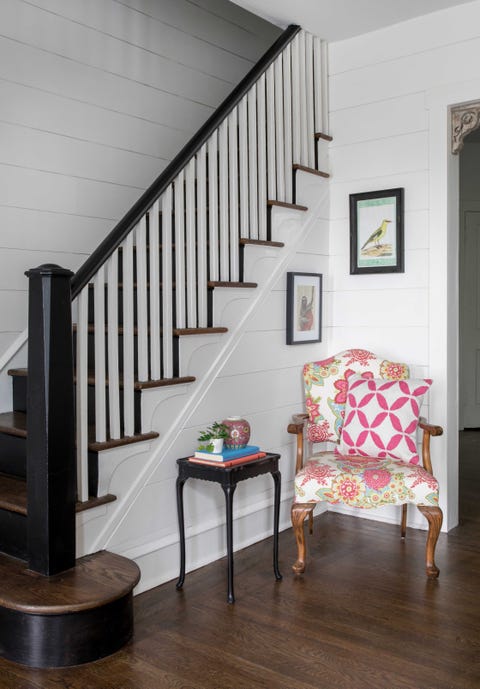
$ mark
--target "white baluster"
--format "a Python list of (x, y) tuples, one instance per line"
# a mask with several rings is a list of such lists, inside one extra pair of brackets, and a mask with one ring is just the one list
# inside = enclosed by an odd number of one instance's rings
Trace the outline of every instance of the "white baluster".
[(258, 238), (258, 201), (257, 178), (257, 124), (256, 89), (252, 88), (248, 93), (248, 141), (249, 195), (250, 223), (250, 238)]
[(228, 118), (229, 169), (229, 205), (230, 255), (230, 280), (237, 283), (239, 279), (239, 258), (238, 205), (238, 132), (237, 128), (238, 122), (237, 109), (234, 109)]
[[(275, 121), (276, 117), (275, 104), (274, 75), (274, 70), (273, 65), (268, 68), (266, 75), (266, 97), (267, 127), (267, 193), (270, 200), (277, 200), (276, 177), (276, 158), (275, 135)], [(258, 125), (261, 126), (260, 120)]]
[(78, 297), (78, 307), (76, 341), (76, 415), (77, 419), (76, 428), (77, 460), (77, 500), (84, 502), (89, 498), (88, 481), (88, 286), (82, 290)]
[[(262, 240), (267, 240), (267, 162), (266, 139), (266, 81), (265, 74), (262, 74), (256, 85), (256, 89), (257, 107), (257, 149), (258, 187), (257, 198), (258, 220), (258, 233), (256, 237)], [(257, 183), (257, 175), (254, 182)]]
[(313, 65), (313, 37), (311, 33), (306, 33), (305, 38), (306, 75), (305, 83), (306, 89), (306, 103), (307, 125), (307, 147), (308, 161), (307, 165), (313, 169), (315, 166), (315, 145), (314, 110), (314, 88)]
[(176, 289), (175, 293), (176, 297), (176, 328), (184, 328), (186, 324), (185, 309), (185, 239), (184, 228), (185, 224), (184, 215), (185, 210), (184, 197), (184, 174), (181, 170), (174, 183), (175, 191), (175, 211), (174, 215), (175, 231), (175, 261)]
[(206, 196), (207, 192), (206, 183), (206, 155), (207, 147), (205, 143), (196, 156), (197, 172), (197, 253), (198, 275), (197, 295), (198, 303), (198, 327), (206, 327), (208, 324), (208, 305), (207, 282), (208, 278), (207, 265), (207, 217)]
[(156, 380), (161, 379), (161, 368), (160, 305), (160, 273), (159, 269), (160, 239), (159, 219), (160, 205), (158, 199), (149, 210), (149, 281), (150, 285), (149, 289), (150, 311), (150, 355), (151, 379)]
[(300, 74), (299, 78), (300, 92), (300, 135), (301, 141), (300, 164), (308, 166), (308, 128), (306, 104), (306, 72), (305, 49), (305, 34), (303, 31), (298, 34), (299, 40), (299, 68)]
[(195, 328), (197, 325), (197, 282), (196, 259), (196, 232), (195, 209), (195, 157), (193, 157), (186, 166), (186, 204), (186, 274), (187, 296), (187, 327)]
[(134, 292), (133, 269), (133, 232), (131, 232), (124, 241), (123, 246), (123, 360), (124, 419), (124, 435), (129, 436), (134, 435), (134, 428), (135, 424), (134, 419)]
[(120, 418), (120, 396), (119, 391), (120, 387), (119, 376), (118, 315), (118, 250), (116, 250), (108, 260), (107, 269), (108, 286), (107, 290), (108, 298), (107, 306), (108, 328), (108, 374), (109, 384), (108, 388), (109, 400), (109, 426), (110, 436), (113, 440), (121, 437)]
[(322, 80), (322, 73), (323, 69), (322, 62), (322, 46), (320, 38), (315, 36), (313, 40), (314, 62), (314, 83), (315, 105), (315, 122), (314, 124), (316, 133), (326, 133), (323, 128), (323, 116), (322, 93), (323, 89)]
[(219, 245), (218, 222), (218, 162), (217, 158), (218, 154), (218, 132), (216, 131), (208, 141), (208, 194), (209, 198), (208, 223), (209, 249), (209, 272), (210, 280), (215, 281), (219, 281)]
[(248, 131), (247, 108), (247, 97), (245, 96), (240, 102), (238, 108), (239, 138), (239, 189), (240, 211), (240, 236), (243, 238), (249, 238), (249, 218), (248, 175)]
[(292, 106), (291, 79), (291, 48), (290, 43), (285, 49), (283, 53), (283, 93), (284, 115), (284, 154), (285, 176), (285, 199), (287, 203), (292, 203), (292, 177), (293, 173), (292, 164)]
[(228, 189), (229, 185), (228, 178), (228, 121), (224, 119), (219, 128), (219, 223), (220, 253), (220, 281), (229, 281), (229, 251), (228, 242), (229, 202)]
[(148, 362), (148, 311), (147, 288), (147, 250), (146, 227), (146, 216), (144, 215), (139, 222), (136, 229), (136, 266), (137, 270), (136, 279), (137, 288), (136, 292), (137, 300), (137, 352), (138, 380), (145, 381), (149, 379)]
[(173, 377), (173, 346), (172, 342), (173, 334), (173, 295), (172, 272), (172, 209), (173, 185), (170, 185), (166, 190), (161, 199), (162, 207), (162, 342), (163, 364), (163, 378), (169, 378)]
[(94, 325), (95, 329), (94, 333), (95, 369), (95, 440), (99, 442), (104, 442), (107, 436), (106, 429), (106, 369), (105, 342), (106, 344), (105, 331), (106, 326), (105, 319), (105, 278), (104, 267), (101, 265), (94, 279)]
[(291, 43), (291, 51), (292, 65), (291, 69), (292, 89), (292, 140), (293, 164), (301, 164), (301, 134), (300, 91), (299, 39), (298, 34)]
[(282, 58), (280, 55), (274, 63), (275, 111), (276, 157), (276, 172), (277, 194), (277, 200), (286, 201), (285, 188), (285, 170), (284, 147), (285, 143), (284, 136), (284, 119), (283, 96), (283, 81)]

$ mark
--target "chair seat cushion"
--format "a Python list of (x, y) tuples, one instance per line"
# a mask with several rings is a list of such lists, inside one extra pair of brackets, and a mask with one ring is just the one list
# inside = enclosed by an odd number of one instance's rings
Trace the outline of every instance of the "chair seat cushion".
[(438, 505), (438, 481), (422, 467), (390, 458), (347, 456), (340, 455), (333, 452), (321, 452), (308, 460), (303, 469), (298, 472), (295, 478), (295, 502), (300, 503), (325, 501), (331, 504), (340, 504), (367, 509), (387, 505), (401, 505), (407, 503), (424, 506)]

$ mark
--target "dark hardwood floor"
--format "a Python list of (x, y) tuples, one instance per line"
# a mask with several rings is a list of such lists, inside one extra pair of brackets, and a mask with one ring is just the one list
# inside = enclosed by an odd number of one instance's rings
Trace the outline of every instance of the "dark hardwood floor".
[(135, 598), (136, 628), (134, 640), (119, 653), (92, 664), (61, 670), (31, 670), (0, 659), (0, 689), (99, 689), (478, 689), (480, 685), (480, 554), (479, 550), (480, 522), (479, 482), (480, 472), (480, 432), (461, 433), (461, 526), (438, 539), (437, 562), (441, 570), (439, 581), (427, 580), (424, 574), (424, 533), (409, 529), (405, 543), (399, 539), (399, 527), (329, 513), (316, 519), (314, 537), (309, 539), (310, 557), (306, 575), (296, 579), (289, 570), (296, 554), (291, 529), (280, 535), (280, 562), (284, 580), (276, 583), (271, 566), (271, 539), (235, 554), (235, 606), (226, 605), (225, 559), (187, 575), (183, 592), (177, 592), (173, 581)]

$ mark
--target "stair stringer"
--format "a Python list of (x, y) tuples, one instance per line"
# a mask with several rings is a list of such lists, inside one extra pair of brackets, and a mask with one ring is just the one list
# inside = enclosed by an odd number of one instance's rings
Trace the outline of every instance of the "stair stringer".
[[(115, 465), (114, 471), (104, 483), (105, 489), (117, 495), (117, 501), (90, 511), (88, 515), (80, 514), (78, 518), (78, 543), (82, 552), (93, 552), (105, 548), (138, 560), (141, 566), (142, 555), (178, 543), (174, 482), (176, 475), (175, 458), (189, 454), (194, 446), (198, 429), (188, 427), (188, 422), (198, 410), (247, 330), (249, 321), (270, 293), (274, 286), (284, 279), (284, 274), (299, 248), (320, 217), (328, 218), (328, 181), (302, 174), (299, 186), (299, 200), (310, 208), (306, 213), (277, 207), (272, 210), (272, 238), (284, 242), (285, 246), (279, 249), (246, 247), (244, 280), (258, 282), (257, 290), (234, 290), (230, 296), (222, 288), (215, 290), (214, 303), (215, 324), (228, 325), (229, 332), (222, 335), (203, 335), (193, 338), (183, 337), (180, 346), (180, 359), (182, 363), (182, 375), (194, 375), (198, 378), (194, 383), (172, 389), (151, 390), (142, 392), (142, 422), (145, 428), (159, 430), (160, 438), (146, 447), (142, 444), (108, 451), (110, 463)], [(143, 533), (140, 537), (131, 526), (136, 520), (134, 512), (146, 511), (142, 526)], [(145, 509), (160, 482), (163, 486), (153, 502), (157, 509)], [(259, 509), (270, 504), (270, 497), (257, 503)], [(155, 581), (141, 587), (145, 589), (160, 582)], [(225, 408), (224, 417), (236, 410)], [(165, 523), (165, 528), (158, 530), (158, 523)], [(199, 533), (204, 527), (194, 527)], [(205, 530), (212, 528), (207, 521)], [(176, 563), (170, 573), (176, 570)]]

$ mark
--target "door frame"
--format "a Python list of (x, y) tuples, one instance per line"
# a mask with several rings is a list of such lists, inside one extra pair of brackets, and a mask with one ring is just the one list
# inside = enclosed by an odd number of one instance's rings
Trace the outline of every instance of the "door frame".
[(460, 229), (459, 208), (459, 157), (452, 153), (452, 110), (460, 105), (478, 102), (480, 97), (480, 79), (475, 81), (451, 84), (426, 91), (426, 100), (429, 122), (429, 294), (429, 352), (430, 374), (435, 382), (434, 392), (431, 396), (429, 414), (432, 421), (443, 426), (444, 430), (443, 442), (438, 444), (435, 438), (432, 442), (434, 472), (441, 484), (440, 502), (445, 516), (443, 530), (449, 530), (458, 525), (458, 473), (459, 391), (459, 233)]

